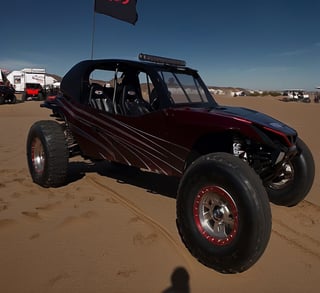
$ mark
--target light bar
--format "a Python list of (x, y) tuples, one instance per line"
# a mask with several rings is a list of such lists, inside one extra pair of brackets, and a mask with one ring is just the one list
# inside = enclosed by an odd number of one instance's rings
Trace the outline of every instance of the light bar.
[(186, 66), (186, 62), (183, 60), (174, 59), (163, 57), (151, 55), (140, 53), (138, 57), (139, 57), (139, 60), (152, 62), (162, 64), (180, 66)]

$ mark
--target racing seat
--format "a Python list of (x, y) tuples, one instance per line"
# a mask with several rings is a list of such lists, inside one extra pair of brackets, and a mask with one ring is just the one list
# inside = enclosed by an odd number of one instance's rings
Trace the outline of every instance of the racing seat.
[(95, 83), (92, 83), (90, 88), (89, 103), (92, 107), (97, 109), (111, 113), (114, 113), (114, 109), (112, 100), (112, 96), (109, 95), (104, 87), (99, 84)]
[(130, 116), (139, 116), (150, 112), (150, 109), (149, 109), (147, 104), (139, 95), (135, 87), (130, 85), (125, 85), (123, 88), (122, 99), (122, 103), (121, 107), (122, 109), (123, 115)]

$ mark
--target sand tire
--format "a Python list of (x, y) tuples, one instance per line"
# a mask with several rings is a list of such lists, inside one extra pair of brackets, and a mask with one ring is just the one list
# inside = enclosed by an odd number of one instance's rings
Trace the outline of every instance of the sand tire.
[(260, 179), (254, 171), (244, 162), (230, 154), (224, 153), (212, 153), (201, 157), (191, 164), (182, 178), (178, 189), (177, 202), (177, 225), (181, 238), (193, 256), (206, 266), (222, 273), (235, 273), (242, 272), (250, 268), (262, 255), (270, 238), (271, 230), (271, 210), (266, 191)]
[(283, 166), (283, 171), (280, 176), (272, 181), (265, 184), (268, 195), (271, 202), (277, 205), (286, 206), (291, 207), (296, 205), (304, 199), (309, 192), (313, 184), (315, 173), (315, 166), (313, 157), (311, 152), (307, 145), (298, 137), (296, 145), (299, 153)]
[(58, 187), (64, 185), (66, 181), (68, 168), (68, 157), (69, 157), (66, 139), (62, 128), (60, 124), (54, 121), (47, 120), (45, 121), (39, 121), (33, 124), (29, 131), (27, 142), (27, 160), (30, 173), (34, 182), (44, 187)]

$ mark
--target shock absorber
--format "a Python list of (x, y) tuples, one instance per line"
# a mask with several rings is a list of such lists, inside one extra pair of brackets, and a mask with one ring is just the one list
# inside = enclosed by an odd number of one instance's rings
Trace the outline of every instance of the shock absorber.
[(233, 149), (233, 155), (240, 158), (240, 159), (247, 160), (247, 154), (243, 148), (243, 142), (241, 140), (236, 138), (236, 139), (233, 140), (232, 151)]
[(69, 129), (67, 121), (63, 124), (64, 132), (66, 139), (69, 151), (69, 157), (72, 157), (76, 155), (80, 154), (79, 148), (77, 143), (72, 134), (71, 130)]

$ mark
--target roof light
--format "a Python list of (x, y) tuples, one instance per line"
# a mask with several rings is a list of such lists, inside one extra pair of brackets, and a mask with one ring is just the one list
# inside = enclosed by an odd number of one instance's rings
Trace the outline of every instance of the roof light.
[(151, 55), (140, 53), (138, 57), (139, 57), (139, 60), (146, 61), (163, 64), (169, 65), (182, 66), (186, 66), (186, 62), (183, 60), (174, 59), (170, 58), (163, 57)]

